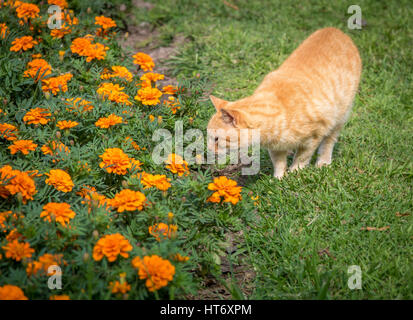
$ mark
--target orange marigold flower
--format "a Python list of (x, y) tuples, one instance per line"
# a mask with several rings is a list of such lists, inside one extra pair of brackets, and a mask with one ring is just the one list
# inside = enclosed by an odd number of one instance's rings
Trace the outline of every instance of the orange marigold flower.
[(12, 229), (6, 237), (6, 240), (9, 242), (11, 242), (15, 240), (24, 239), (23, 235), (18, 232), (17, 229)]
[(27, 242), (20, 242), (17, 240), (15, 240), (11, 242), (1, 248), (5, 251), (5, 254), (6, 258), (10, 258), (17, 261), (21, 261), (22, 259), (29, 258), (31, 257), (35, 250), (31, 248), (29, 243)]
[[(41, 151), (42, 151), (44, 155), (49, 155), (57, 158), (66, 155), (70, 152), (69, 148), (62, 143), (63, 142), (57, 142), (53, 141), (50, 143), (46, 144), (41, 147)], [(55, 160), (52, 161), (55, 162)]]
[(171, 258), (174, 260), (180, 262), (185, 262), (189, 260), (189, 257), (187, 256), (183, 256), (178, 253), (176, 254)]
[(123, 118), (114, 114), (112, 114), (105, 118), (101, 118), (94, 124), (98, 127), (103, 128), (108, 128), (117, 124), (119, 124), (123, 122)]
[(125, 280), (121, 278), (121, 281), (110, 282), (109, 285), (113, 294), (120, 293), (124, 294), (130, 291), (131, 287)]
[(162, 191), (164, 191), (168, 190), (171, 186), (170, 182), (169, 184), (170, 179), (165, 176), (167, 175), (153, 175), (142, 171), (140, 183), (144, 186), (144, 190), (151, 187), (155, 187)]
[(224, 197), (224, 202), (230, 202), (235, 205), (241, 198), (241, 191), (242, 187), (237, 186), (237, 182), (228, 178), (224, 176), (217, 177), (219, 178), (214, 178), (214, 182), (209, 184), (208, 187), (209, 190), (216, 191), (207, 201), (212, 202), (220, 202), (220, 197)]
[(52, 5), (56, 5), (60, 7), (62, 9), (64, 9), (68, 7), (68, 2), (67, 4), (66, 0), (48, 0), (48, 4)]
[(6, 284), (6, 285), (0, 287), (0, 300), (27, 300), (29, 299), (25, 296), (23, 291), (18, 287), (17, 286), (11, 285)]
[(76, 192), (76, 194), (82, 197), (83, 198), (84, 198), (89, 194), (92, 192), (96, 192), (96, 188), (93, 187), (88, 185), (83, 185), (80, 191)]
[(178, 173), (178, 176), (187, 175), (189, 174), (188, 164), (181, 156), (174, 154), (170, 154), (169, 153), (168, 158), (165, 162), (167, 164), (166, 167), (168, 169), (173, 173)]
[(48, 109), (38, 107), (28, 111), (23, 118), (23, 121), (28, 123), (29, 124), (40, 124), (44, 125), (48, 123), (50, 120), (51, 114)]
[(38, 261), (29, 262), (27, 267), (26, 270), (27, 275), (30, 276), (38, 274), (41, 270), (42, 273), (50, 276), (51, 275), (55, 273), (53, 272), (49, 273), (48, 269), (52, 265), (59, 265), (61, 264), (63, 255), (61, 254), (50, 254), (46, 253), (39, 257)]
[(152, 86), (151, 87), (151, 82), (149, 81), (141, 81), (141, 82), (136, 84), (136, 86), (140, 88), (140, 89), (147, 88), (151, 88)]
[(73, 40), (71, 45), (70, 48), (72, 52), (77, 54), (81, 56), (86, 56), (88, 52), (90, 45), (91, 47), (92, 41), (93, 39), (90, 37), (80, 37), (82, 38), (77, 38)]
[(50, 296), (49, 300), (71, 300), (70, 297), (71, 296), (65, 295), (53, 295), (51, 296)]
[(144, 71), (152, 71), (155, 64), (152, 58), (148, 55), (142, 52), (139, 52), (134, 55), (133, 56), (134, 60), (133, 62), (134, 64), (138, 64)]
[(131, 144), (134, 149), (138, 151), (141, 150), (141, 147), (134, 141), (133, 140), (131, 137), (127, 137), (126, 136), (125, 141), (130, 141)]
[(38, 145), (33, 143), (33, 141), (31, 140), (15, 140), (12, 145), (8, 147), (10, 150), (11, 154), (16, 154), (14, 153), (20, 152), (26, 155), (30, 152), (28, 151), (34, 151)]
[(16, 9), (16, 11), (18, 18), (22, 19), (26, 22), (31, 18), (35, 18), (39, 17), (39, 14), (40, 10), (38, 6), (34, 4), (21, 2), (20, 3)]
[[(5, 223), (8, 217), (12, 215), (14, 213), (11, 211), (3, 211), (5, 212), (0, 212), (0, 227), (3, 232), (7, 232), (7, 227)], [(1, 179), (0, 182), (1, 184)]]
[(43, 175), (41, 173), (40, 175), (38, 170), (31, 170), (27, 171), (27, 174), (31, 177), (39, 177)]
[(42, 78), (52, 73), (51, 72), (52, 68), (49, 63), (43, 59), (34, 59), (27, 64), (27, 69), (28, 70), (24, 71), (23, 77), (30, 77), (37, 81)]
[(66, 34), (70, 34), (72, 31), (69, 26), (64, 23), (63, 23), (60, 28), (53, 29), (50, 34), (54, 39), (59, 39), (63, 38)]
[(69, 174), (64, 171), (60, 169), (56, 169), (54, 170), (50, 170), (50, 173), (45, 173), (45, 175), (49, 177), (47, 178), (45, 182), (46, 184), (54, 186), (57, 190), (64, 192), (70, 192), (72, 189), (74, 185), (71, 178)]
[[(0, 196), (3, 198), (7, 198), (11, 195), (9, 191), (6, 187), (12, 177), (13, 178), (15, 175), (11, 166), (7, 165), (6, 165), (1, 168), (0, 169)], [(5, 226), (1, 223), (0, 219), (0, 223), (4, 228)], [(5, 220), (5, 218), (2, 219)]]
[(104, 168), (109, 173), (114, 173), (120, 175), (125, 175), (127, 170), (131, 168), (131, 164), (130, 159), (121, 149), (117, 148), (109, 148), (105, 150), (104, 154), (100, 155), (103, 161), (99, 164), (100, 168)]
[(173, 95), (177, 92), (178, 88), (174, 86), (170, 85), (167, 85), (162, 88), (163, 93), (166, 94)]
[(106, 235), (100, 239), (98, 241), (94, 247), (93, 252), (93, 256), (94, 260), (99, 261), (105, 256), (106, 256), (109, 262), (113, 262), (117, 259), (118, 255), (120, 255), (125, 258), (128, 258), (129, 256), (128, 252), (133, 249), (130, 243), (125, 237), (118, 233), (114, 234)]
[(106, 80), (111, 78), (116, 77), (123, 79), (129, 82), (132, 81), (133, 77), (132, 73), (125, 67), (121, 66), (112, 66), (111, 68), (113, 72), (112, 73), (108, 72), (104, 72), (101, 76), (101, 80), (102, 79)]
[(17, 170), (12, 170), (12, 166), (6, 165), (0, 169), (0, 195), (4, 198), (8, 197), (9, 194), (14, 195), (20, 193), (22, 197), (22, 201), (24, 204), (29, 200), (33, 200), (33, 195), (37, 193), (34, 180), (30, 177), (28, 173)]
[(143, 74), (140, 79), (141, 80), (145, 82), (155, 82), (159, 80), (163, 80), (164, 79), (164, 75), (162, 74), (150, 72)]
[(68, 111), (72, 111), (76, 112), (77, 110), (82, 109), (79, 111), (84, 112), (89, 111), (93, 109), (94, 107), (92, 104), (92, 102), (85, 100), (79, 97), (75, 98), (69, 98), (65, 100), (68, 101), (64, 103), (69, 106), (71, 105), (72, 106), (66, 109)]
[(34, 47), (34, 45), (37, 45), (38, 43), (37, 41), (33, 40), (33, 37), (31, 36), (24, 36), (20, 38), (16, 38), (12, 43), (12, 48), (11, 46), (10, 51), (12, 51), (16, 52), (21, 51), (21, 50), (26, 51)]
[(148, 228), (150, 234), (154, 236), (158, 242), (159, 241), (161, 240), (161, 236), (164, 238), (168, 237), (169, 239), (174, 238), (175, 238), (178, 226), (173, 224), (167, 225), (169, 224), (162, 223), (158, 223)]
[(5, 38), (8, 31), (8, 28), (6, 24), (4, 23), (0, 23), (0, 38), (4, 39)]
[(145, 204), (146, 198), (144, 194), (138, 191), (134, 191), (129, 189), (125, 189), (120, 192), (116, 194), (114, 198), (110, 202), (111, 206), (117, 209), (118, 212), (129, 211), (143, 210)]
[(79, 124), (78, 122), (69, 120), (70, 121), (63, 120), (65, 121), (59, 121), (56, 126), (61, 130), (69, 129), (74, 127), (78, 125)]
[(160, 102), (159, 98), (162, 96), (162, 92), (159, 89), (150, 87), (144, 87), (146, 88), (139, 89), (137, 95), (135, 96), (135, 100), (141, 101), (143, 105), (155, 105), (159, 103)]
[(97, 93), (104, 99), (108, 98), (107, 99), (114, 102), (123, 103), (127, 105), (131, 105), (132, 104), (129, 100), (128, 102), (129, 96), (125, 93), (123, 92), (124, 88), (125, 87), (121, 87), (117, 84), (109, 83), (102, 83), (97, 90)]
[(12, 141), (17, 139), (17, 137), (16, 135), (18, 131), (17, 129), (18, 128), (13, 125), (6, 123), (0, 123), (0, 134), (2, 137), (3, 138), (7, 140)]
[(95, 23), (96, 25), (100, 25), (103, 29), (109, 29), (113, 27), (116, 27), (116, 22), (110, 18), (108, 17), (102, 16), (98, 16), (100, 17), (95, 17)]
[(130, 158), (131, 164), (131, 169), (134, 169), (141, 170), (141, 167), (143, 163), (138, 160), (134, 158)]
[(111, 199), (107, 199), (104, 195), (99, 194), (94, 187), (88, 186), (84, 186), (80, 191), (75, 194), (79, 195), (86, 200), (81, 202), (83, 203), (81, 204), (87, 204), (89, 207), (89, 213), (90, 211), (92, 206), (99, 207), (106, 205), (106, 207), (110, 207), (111, 205), (110, 206)]
[(207, 202), (219, 203), (221, 202), (221, 198), (218, 192), (214, 192), (207, 200)]
[(71, 80), (73, 76), (71, 73), (67, 73), (56, 77), (51, 77), (47, 79), (43, 79), (42, 82), (42, 88), (43, 92), (52, 92), (53, 95), (56, 95), (59, 91), (66, 92), (68, 89), (67, 82)]
[(40, 215), (41, 218), (44, 218), (44, 220), (50, 222), (55, 221), (59, 223), (64, 227), (66, 227), (66, 224), (70, 222), (70, 220), (74, 218), (76, 214), (75, 212), (70, 209), (70, 205), (67, 203), (61, 203), (49, 202), (49, 203), (43, 206), (43, 210)]
[(90, 46), (86, 56), (87, 56), (86, 61), (89, 62), (94, 59), (101, 60), (103, 60), (104, 59), (106, 55), (106, 51), (109, 50), (109, 47), (107, 47), (100, 43), (95, 43)]
[(132, 261), (133, 267), (138, 269), (138, 274), (140, 279), (146, 279), (145, 283), (147, 288), (151, 292), (158, 290), (163, 287), (167, 286), (169, 281), (172, 281), (175, 273), (175, 267), (171, 264), (169, 260), (163, 259), (155, 254), (151, 256), (146, 256), (142, 259), (139, 257), (135, 257)]
[(179, 103), (175, 97), (174, 96), (170, 96), (167, 100), (164, 101), (164, 103), (167, 107), (171, 108), (172, 114), (176, 114), (177, 110), (178, 110), (182, 107), (179, 104)]
[(92, 44), (93, 39), (90, 37), (84, 37), (82, 38), (76, 38), (72, 43), (70, 48), (73, 53), (76, 53), (81, 56), (85, 56), (88, 63), (94, 59), (103, 60), (106, 55), (106, 51), (110, 49), (102, 44), (98, 43)]

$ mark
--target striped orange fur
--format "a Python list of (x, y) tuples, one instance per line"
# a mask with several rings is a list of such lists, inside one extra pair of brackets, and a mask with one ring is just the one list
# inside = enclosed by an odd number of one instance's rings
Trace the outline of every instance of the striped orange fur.
[(291, 151), (296, 150), (295, 156), (290, 171), (305, 167), (309, 162), (314, 152), (318, 149), (317, 166), (327, 165), (331, 163), (333, 147), (343, 126), (348, 119), (356, 92), (359, 84), (362, 66), (358, 50), (349, 36), (335, 28), (325, 28), (315, 32), (306, 39), (284, 62), (278, 69), (266, 75), (263, 81), (251, 96), (232, 102), (225, 101), (214, 96), (210, 97), (217, 111), (209, 121), (208, 129), (225, 129), (223, 134), (227, 136), (240, 134), (238, 129), (247, 128), (260, 130), (262, 146), (268, 149), (274, 166), (274, 177), (283, 178), (287, 168), (287, 154)]

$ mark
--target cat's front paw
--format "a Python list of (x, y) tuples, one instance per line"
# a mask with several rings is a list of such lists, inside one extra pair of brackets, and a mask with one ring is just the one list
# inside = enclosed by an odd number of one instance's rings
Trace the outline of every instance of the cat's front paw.
[(280, 180), (284, 177), (285, 173), (283, 172), (277, 172), (276, 174), (275, 172), (273, 176), (279, 180)]
[(316, 163), (316, 167), (321, 168), (321, 167), (330, 165), (332, 161), (331, 159), (325, 160), (327, 159), (318, 159)]

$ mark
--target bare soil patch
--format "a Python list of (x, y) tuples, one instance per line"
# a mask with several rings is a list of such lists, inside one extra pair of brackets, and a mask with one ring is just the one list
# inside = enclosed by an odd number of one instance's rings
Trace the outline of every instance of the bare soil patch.
[[(122, 48), (129, 54), (133, 54), (137, 52), (143, 52), (150, 55), (153, 59), (155, 63), (155, 71), (164, 74), (166, 78), (162, 81), (162, 85), (176, 85), (176, 79), (169, 76), (168, 68), (165, 63), (170, 57), (177, 53), (179, 47), (185, 43), (186, 39), (184, 36), (180, 35), (175, 36), (168, 46), (162, 46), (160, 39), (160, 32), (147, 22), (141, 22), (135, 21), (133, 14), (129, 14), (127, 21), (131, 23), (127, 25), (127, 31), (119, 41)], [(153, 9), (155, 5), (141, 0), (134, 0), (132, 3), (133, 6), (149, 10)]]

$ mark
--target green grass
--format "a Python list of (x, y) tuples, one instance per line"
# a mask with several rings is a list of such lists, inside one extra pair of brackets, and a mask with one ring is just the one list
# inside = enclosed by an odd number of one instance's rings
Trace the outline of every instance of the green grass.
[[(256, 212), (251, 212), (244, 225), (244, 238), (238, 247), (248, 253), (248, 264), (256, 273), (253, 293), (247, 298), (256, 299), (413, 299), (413, 291), (412, 159), (413, 125), (412, 109), (413, 31), (413, 6), (410, 1), (391, 2), (357, 1), (367, 25), (361, 30), (348, 30), (347, 25), (347, 4), (327, 1), (289, 1), (227, 0), (238, 6), (239, 10), (226, 6), (223, 1), (194, 1), (152, 0), (156, 7), (150, 11), (134, 8), (138, 22), (146, 20), (158, 27), (163, 39), (171, 39), (174, 34), (183, 34), (189, 41), (179, 49), (179, 53), (168, 60), (171, 69), (178, 79), (201, 85), (205, 96), (211, 93), (225, 99), (234, 100), (251, 94), (266, 74), (277, 68), (302, 41), (318, 28), (333, 26), (339, 28), (351, 36), (359, 49), (363, 62), (363, 70), (360, 91), (356, 98), (352, 116), (343, 131), (335, 148), (333, 164), (329, 168), (317, 169), (313, 166), (278, 181), (272, 177), (272, 165), (266, 151), (262, 149), (260, 174), (247, 179), (243, 186), (260, 196)], [(200, 99), (198, 114), (193, 125), (203, 129), (214, 110), (210, 101)], [(362, 290), (349, 290), (347, 268), (351, 265), (360, 265), (362, 272)], [(360, 228), (391, 226), (387, 231), (365, 231)], [(327, 247), (330, 255), (318, 253)], [(411, 214), (403, 217), (396, 216), (396, 212)]]

